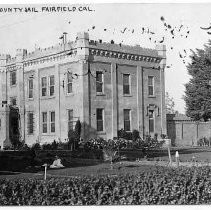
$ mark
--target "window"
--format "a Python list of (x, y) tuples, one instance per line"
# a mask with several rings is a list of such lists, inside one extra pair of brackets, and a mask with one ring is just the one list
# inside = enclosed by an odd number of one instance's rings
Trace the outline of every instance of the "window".
[(103, 73), (98, 71), (96, 73), (96, 92), (99, 93), (103, 93)]
[(103, 114), (103, 109), (97, 109), (96, 111), (96, 115), (97, 127), (97, 131), (103, 131), (104, 130), (103, 117), (104, 119)]
[(68, 132), (70, 130), (74, 130), (73, 125), (73, 110), (71, 109), (69, 110), (68, 111)]
[(130, 117), (131, 119), (130, 114), (131, 110), (129, 109), (124, 109), (124, 130), (126, 131), (130, 131), (131, 130), (130, 121)]
[(49, 92), (50, 96), (53, 96), (54, 94), (54, 88), (55, 84), (54, 75), (53, 75), (49, 77), (49, 86), (50, 84)]
[(47, 112), (42, 112), (42, 129), (43, 133), (47, 133)]
[(148, 76), (148, 95), (150, 96), (154, 96), (154, 77), (152, 76)]
[(46, 96), (47, 94), (47, 78), (46, 77), (42, 77), (41, 81), (42, 85), (41, 83), (42, 89), (42, 96)]
[(53, 111), (51, 112), (50, 113), (50, 132), (53, 133), (55, 132), (55, 112)]
[(123, 94), (130, 94), (130, 74), (123, 74)]
[(33, 98), (33, 79), (29, 79), (28, 82), (28, 98)]
[(12, 71), (11, 73), (10, 71), (10, 84), (12, 85), (16, 85), (16, 71)]
[(149, 133), (153, 133), (154, 131), (154, 111), (153, 110), (149, 110)]
[(10, 99), (10, 103), (12, 106), (16, 106), (17, 104), (17, 102), (16, 97), (11, 97)]
[(67, 93), (72, 93), (72, 74), (73, 73), (69, 72), (67, 74)]
[(28, 134), (33, 134), (34, 130), (34, 117), (32, 112), (29, 112), (28, 115)]

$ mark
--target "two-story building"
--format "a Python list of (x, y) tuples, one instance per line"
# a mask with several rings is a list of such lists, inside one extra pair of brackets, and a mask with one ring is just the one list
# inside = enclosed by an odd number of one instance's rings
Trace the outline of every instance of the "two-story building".
[(95, 41), (89, 39), (89, 33), (82, 32), (77, 34), (76, 40), (48, 48), (44, 49), (37, 49), (33, 52), (29, 53), (25, 50), (21, 49), (17, 50), (16, 57), (12, 58), (8, 55), (0, 55), (0, 62), (0, 142), (1, 146), (9, 144), (11, 136), (19, 132), (22, 140), (31, 145), (36, 142), (44, 143), (56, 140), (63, 140), (67, 139), (69, 129), (73, 129), (76, 121), (79, 119), (82, 125), (82, 132), (81, 137), (85, 140), (95, 137), (102, 137), (106, 139), (117, 137), (118, 130), (123, 129), (127, 131), (138, 129), (142, 137), (146, 134), (166, 134), (165, 95), (165, 85), (164, 72), (166, 61), (166, 49), (164, 45), (156, 46), (155, 50), (143, 48), (138, 45), (132, 46), (117, 44), (113, 41), (106, 43), (101, 40)]

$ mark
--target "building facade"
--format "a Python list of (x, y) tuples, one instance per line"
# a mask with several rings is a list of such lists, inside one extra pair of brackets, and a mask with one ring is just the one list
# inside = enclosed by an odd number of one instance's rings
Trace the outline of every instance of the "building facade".
[[(166, 49), (164, 45), (156, 46), (156, 49), (146, 49), (139, 46), (129, 46), (118, 44), (99, 41), (90, 40), (88, 33), (82, 32), (77, 34), (76, 40), (45, 49), (37, 49), (31, 53), (27, 53), (27, 51), (22, 49), (17, 50), (16, 57), (12, 58), (8, 55), (0, 55), (0, 99), (1, 103), (0, 112), (0, 143), (2, 147), (10, 142), (11, 135), (20, 132), (20, 137), (29, 145), (38, 142), (43, 143), (67, 139), (69, 129), (73, 129), (78, 118), (82, 125), (82, 132), (81, 137), (85, 140), (96, 137), (102, 137), (106, 139), (117, 137), (118, 130), (123, 129), (127, 131), (131, 131), (135, 129), (139, 130), (141, 136), (148, 134), (154, 135), (155, 133), (162, 134), (166, 134), (165, 93), (165, 83), (164, 72), (166, 61)], [(18, 114), (13, 114), (15, 109)], [(18, 116), (18, 120), (14, 116)]]

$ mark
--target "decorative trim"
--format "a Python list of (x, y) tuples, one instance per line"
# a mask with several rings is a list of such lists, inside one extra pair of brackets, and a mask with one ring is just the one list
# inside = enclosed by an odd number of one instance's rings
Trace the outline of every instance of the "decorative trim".
[(147, 62), (160, 63), (162, 59), (161, 57), (156, 57), (140, 55), (128, 53), (118, 52), (105, 50), (101, 49), (89, 48), (89, 51), (90, 55), (94, 55), (104, 57), (115, 58), (128, 60), (137, 61), (143, 61)]

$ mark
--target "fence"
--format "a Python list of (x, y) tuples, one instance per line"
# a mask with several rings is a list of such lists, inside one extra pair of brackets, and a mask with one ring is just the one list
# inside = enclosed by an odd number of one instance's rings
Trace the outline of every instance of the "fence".
[(172, 145), (177, 146), (197, 146), (197, 142), (199, 138), (205, 137), (207, 138), (211, 137), (211, 121), (205, 122), (194, 121), (192, 120), (188, 117), (183, 115), (167, 114), (167, 133), (168, 137), (172, 140)]

